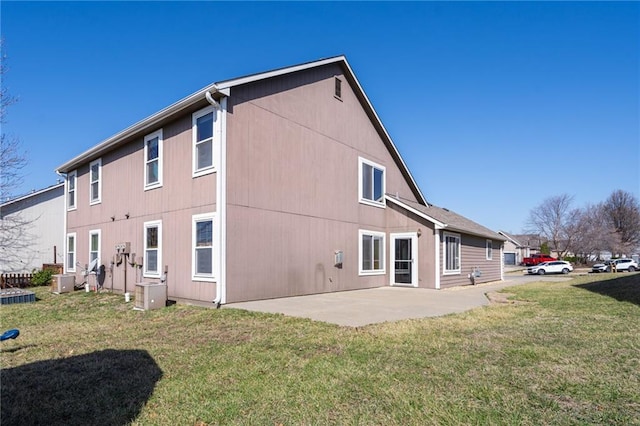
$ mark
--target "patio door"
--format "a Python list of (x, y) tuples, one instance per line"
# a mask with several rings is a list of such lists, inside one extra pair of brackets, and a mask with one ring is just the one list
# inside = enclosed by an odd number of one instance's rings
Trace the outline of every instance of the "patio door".
[(400, 285), (418, 287), (418, 254), (417, 233), (402, 233), (400, 234), (391, 234), (390, 249), (390, 256), (393, 266), (391, 272), (390, 285)]

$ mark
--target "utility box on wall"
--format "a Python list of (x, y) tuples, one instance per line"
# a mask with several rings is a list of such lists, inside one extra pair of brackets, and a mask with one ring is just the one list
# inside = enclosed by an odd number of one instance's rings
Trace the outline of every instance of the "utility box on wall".
[(135, 302), (134, 309), (139, 310), (148, 310), (161, 308), (166, 306), (167, 296), (167, 288), (166, 284), (158, 283), (137, 283), (135, 289)]
[(52, 276), (52, 292), (57, 294), (71, 292), (74, 290), (75, 284), (75, 275), (67, 274), (56, 274)]

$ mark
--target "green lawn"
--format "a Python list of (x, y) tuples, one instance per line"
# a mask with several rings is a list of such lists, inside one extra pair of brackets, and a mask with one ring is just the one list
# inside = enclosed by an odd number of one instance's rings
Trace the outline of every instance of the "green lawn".
[(586, 275), (564, 283), (536, 283), (507, 289), (513, 303), (494, 304), (462, 314), (377, 325), (354, 329), (300, 319), (228, 309), (218, 310), (179, 305), (148, 312), (133, 311), (121, 295), (85, 293), (54, 295), (46, 288), (35, 289), (39, 300), (33, 304), (3, 305), (0, 312), (2, 330), (19, 327), (21, 334), (17, 340), (1, 342), (1, 425), (21, 424), (144, 425), (197, 425), (220, 424), (281, 425), (425, 425), (490, 424), (519, 425), (640, 425), (640, 273)]

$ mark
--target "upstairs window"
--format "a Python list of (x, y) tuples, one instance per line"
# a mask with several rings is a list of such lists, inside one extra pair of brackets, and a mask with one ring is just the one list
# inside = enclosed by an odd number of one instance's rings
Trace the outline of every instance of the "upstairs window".
[(444, 237), (444, 266), (444, 273), (447, 274), (460, 273), (461, 269), (460, 262), (460, 244), (461, 240), (459, 235), (455, 234), (445, 234)]
[(342, 81), (337, 77), (335, 77), (334, 94), (334, 96), (338, 99), (342, 99), (341, 96), (342, 93), (341, 86)]
[(102, 168), (101, 158), (90, 163), (90, 203), (91, 205), (101, 203), (101, 172), (102, 174), (101, 166)]
[(72, 171), (67, 176), (67, 210), (76, 210), (76, 191), (77, 171)]
[(362, 203), (372, 205), (379, 207), (384, 207), (385, 179), (385, 167), (359, 157), (359, 201)]
[(144, 277), (160, 277), (161, 273), (162, 258), (161, 254), (162, 234), (162, 226), (161, 221), (144, 222), (144, 251), (145, 255), (144, 264)]
[(145, 190), (156, 188), (162, 186), (162, 167), (163, 133), (162, 129), (146, 136), (144, 140), (145, 145), (144, 149), (145, 167)]
[(493, 249), (492, 244), (492, 240), (486, 240), (486, 260), (492, 260), (492, 251)]
[(193, 137), (193, 173), (194, 177), (210, 173), (214, 171), (214, 149), (213, 142), (215, 115), (216, 111), (213, 107), (208, 107), (193, 114), (193, 125), (192, 129)]

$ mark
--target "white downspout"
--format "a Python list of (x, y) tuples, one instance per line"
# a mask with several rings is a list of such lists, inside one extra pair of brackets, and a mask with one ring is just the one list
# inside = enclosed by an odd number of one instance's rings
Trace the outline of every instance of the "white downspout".
[(440, 235), (440, 231), (438, 227), (434, 228), (435, 239), (434, 237), (435, 243), (435, 261), (436, 259), (435, 266), (435, 288), (440, 290)]
[(218, 134), (218, 161), (216, 177), (216, 188), (217, 198), (216, 202), (217, 220), (216, 222), (218, 246), (218, 278), (216, 284), (216, 297), (212, 302), (218, 309), (221, 304), (226, 303), (226, 199), (226, 118), (227, 98), (223, 97), (218, 103), (213, 97), (211, 92), (207, 91), (204, 96), (210, 104), (215, 108), (220, 123), (217, 130)]
[[(63, 174), (55, 170), (57, 175), (64, 179), (65, 185), (64, 183), (63, 204), (63, 227), (62, 231), (63, 233), (63, 237), (62, 241), (64, 242), (63, 247), (63, 272), (68, 274), (67, 255), (68, 250), (67, 231), (67, 213), (68, 215), (67, 206), (68, 205), (67, 194), (68, 189), (67, 187), (68, 183), (67, 178), (67, 174)], [(78, 244), (75, 240), (73, 244)]]

